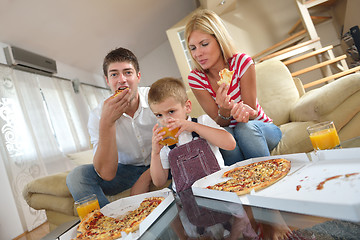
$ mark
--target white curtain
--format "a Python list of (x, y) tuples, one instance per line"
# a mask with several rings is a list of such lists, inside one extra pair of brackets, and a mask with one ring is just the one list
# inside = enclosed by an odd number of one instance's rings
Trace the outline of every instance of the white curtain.
[(89, 148), (89, 138), (90, 138), (88, 133), (87, 124), (89, 113), (84, 97), (81, 93), (75, 95), (71, 81), (66, 81), (53, 78), (59, 88), (59, 92), (61, 92), (61, 100), (63, 105), (66, 109), (65, 113), (67, 114), (67, 118), (69, 121), (69, 126), (73, 135), (76, 146), (77, 151), (80, 151)]
[(39, 177), (72, 169), (74, 166), (66, 156), (66, 154), (91, 148), (87, 128), (87, 120), (89, 113), (101, 100), (110, 95), (110, 91), (92, 86), (81, 87), (79, 93), (74, 93), (71, 81), (53, 77), (49, 77), (12, 69), (6, 66), (0, 66), (0, 139), (1, 143), (0, 152), (1, 159), (4, 163), (20, 218), (25, 229), (32, 230), (47, 220), (44, 211), (36, 211), (28, 206), (22, 196), (22, 191), (27, 183)]
[(22, 222), (23, 227), (32, 230), (44, 222), (46, 218), (44, 211), (36, 211), (28, 206), (22, 196), (22, 191), (27, 183), (36, 178), (46, 175), (46, 169), (41, 157), (40, 150), (36, 141), (33, 128), (29, 124), (29, 119), (27, 113), (24, 113), (18, 98), (18, 94), (15, 87), (14, 74), (12, 69), (0, 66), (0, 120), (1, 134), (0, 138), (2, 143), (1, 146), (1, 157), (4, 163), (18, 211), (19, 216)]
[(111, 94), (110, 90), (99, 88), (95, 88), (91, 86), (82, 84), (80, 87), (81, 91), (85, 97), (90, 110), (94, 109), (103, 99), (108, 98)]
[(59, 98), (53, 82), (51, 78), (21, 71), (15, 70), (15, 76), (14, 80), (20, 102), (22, 105), (22, 110), (28, 117), (28, 122), (33, 130), (33, 134), (39, 149), (39, 157), (42, 159), (49, 174), (59, 171), (69, 170), (71, 167), (70, 161), (67, 159), (62, 151), (70, 152), (76, 150), (70, 145), (74, 145), (74, 141), (72, 137), (69, 133), (69, 129), (66, 118), (64, 116), (64, 110), (58, 100)]

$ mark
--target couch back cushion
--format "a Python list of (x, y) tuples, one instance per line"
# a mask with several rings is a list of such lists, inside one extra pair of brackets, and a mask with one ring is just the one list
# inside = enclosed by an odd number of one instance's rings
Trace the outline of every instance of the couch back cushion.
[(289, 122), (290, 117), (290, 111), (292, 107), (299, 98), (299, 93), (291, 75), (288, 69), (281, 61), (277, 60), (268, 60), (263, 62), (255, 64), (257, 83), (257, 96), (260, 104), (268, 116), (273, 119), (273, 121), (276, 125), (280, 125)]
[(87, 150), (70, 154), (67, 154), (67, 156), (76, 166), (81, 165), (88, 164), (92, 164), (93, 162), (93, 149), (89, 149), (91, 150)]

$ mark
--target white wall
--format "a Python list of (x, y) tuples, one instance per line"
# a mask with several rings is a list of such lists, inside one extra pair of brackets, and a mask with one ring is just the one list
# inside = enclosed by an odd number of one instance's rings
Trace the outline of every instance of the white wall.
[(150, 86), (154, 82), (159, 79), (165, 77), (169, 77), (182, 78), (180, 73), (174, 56), (170, 45), (169, 41), (166, 41), (159, 46), (159, 47), (155, 49), (147, 55), (139, 60), (141, 76), (140, 86)]
[(248, 54), (251, 56), (271, 46), (275, 43), (279, 42), (287, 37), (287, 33), (299, 18), (298, 12), (294, 0), (278, 0), (274, 1), (262, 0), (251, 1), (245, 0), (238, 0), (236, 9), (221, 16), (235, 41), (238, 50)]
[[(74, 79), (76, 78), (80, 80), (80, 82), (96, 85), (97, 86), (106, 87), (106, 83), (102, 75), (94, 74), (75, 68), (64, 63), (60, 62), (55, 59), (57, 66), (57, 72), (54, 76), (60, 77), (68, 79)], [(3, 43), (0, 42), (0, 63), (5, 64), (7, 64), (3, 48), (4, 48), (10, 45)], [(99, 58), (99, 62), (103, 61)], [(45, 56), (51, 58), (53, 58), (50, 56)], [(30, 51), (32, 50), (24, 49)]]
[[(149, 86), (155, 81), (160, 78), (169, 76), (173, 77), (180, 78), (181, 76), (172, 51), (169, 43), (170, 42), (166, 41), (144, 57), (139, 60), (141, 74), (142, 78), (139, 86)], [(57, 74), (53, 75), (56, 76), (68, 79), (79, 79), (81, 83), (86, 83), (102, 87), (107, 87), (106, 82), (103, 76), (101, 75), (90, 73), (55, 60), (57, 64)], [(4, 46), (5, 47), (9, 45), (0, 42), (0, 63), (7, 64), (3, 50)], [(103, 59), (99, 59), (99, 63), (101, 64)], [(46, 56), (50, 58), (52, 56)]]

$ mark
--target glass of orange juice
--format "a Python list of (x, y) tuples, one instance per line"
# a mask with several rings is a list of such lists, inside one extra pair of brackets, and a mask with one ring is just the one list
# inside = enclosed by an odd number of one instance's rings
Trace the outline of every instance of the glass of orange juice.
[(315, 151), (318, 150), (323, 150), (330, 149), (341, 148), (340, 143), (339, 137), (336, 130), (334, 123), (331, 121), (325, 121), (327, 122), (322, 122), (308, 127), (307, 130), (308, 131), (311, 142)]
[(79, 216), (80, 220), (81, 220), (89, 213), (95, 210), (101, 209), (100, 208), (99, 203), (97, 198), (95, 194), (93, 194), (75, 201), (75, 207)]
[(170, 131), (169, 130), (168, 126), (167, 128), (167, 123), (168, 119), (163, 119), (165, 120), (158, 121), (159, 125), (159, 127), (160, 127), (164, 128), (158, 133), (165, 132), (164, 136), (163, 134), (163, 139), (159, 141), (160, 144), (170, 146), (175, 144), (178, 143), (178, 137), (175, 137), (175, 136), (179, 130), (179, 128), (176, 128)]

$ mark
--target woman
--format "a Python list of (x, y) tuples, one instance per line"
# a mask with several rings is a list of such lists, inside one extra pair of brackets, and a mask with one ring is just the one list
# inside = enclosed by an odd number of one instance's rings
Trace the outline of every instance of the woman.
[[(281, 139), (281, 131), (264, 112), (258, 102), (256, 94), (256, 77), (254, 64), (251, 58), (247, 55), (236, 51), (231, 38), (219, 16), (207, 9), (203, 9), (196, 12), (187, 24), (185, 31), (185, 39), (195, 65), (188, 77), (189, 84), (193, 92), (199, 103), (207, 114), (233, 135), (236, 140), (238, 146), (233, 150), (221, 150), (226, 165), (231, 165), (237, 162), (250, 158), (265, 156), (269, 156), (272, 149), (275, 148)], [(225, 68), (235, 72), (234, 73), (230, 86), (223, 83), (219, 86), (217, 83), (220, 79), (219, 72)]]

